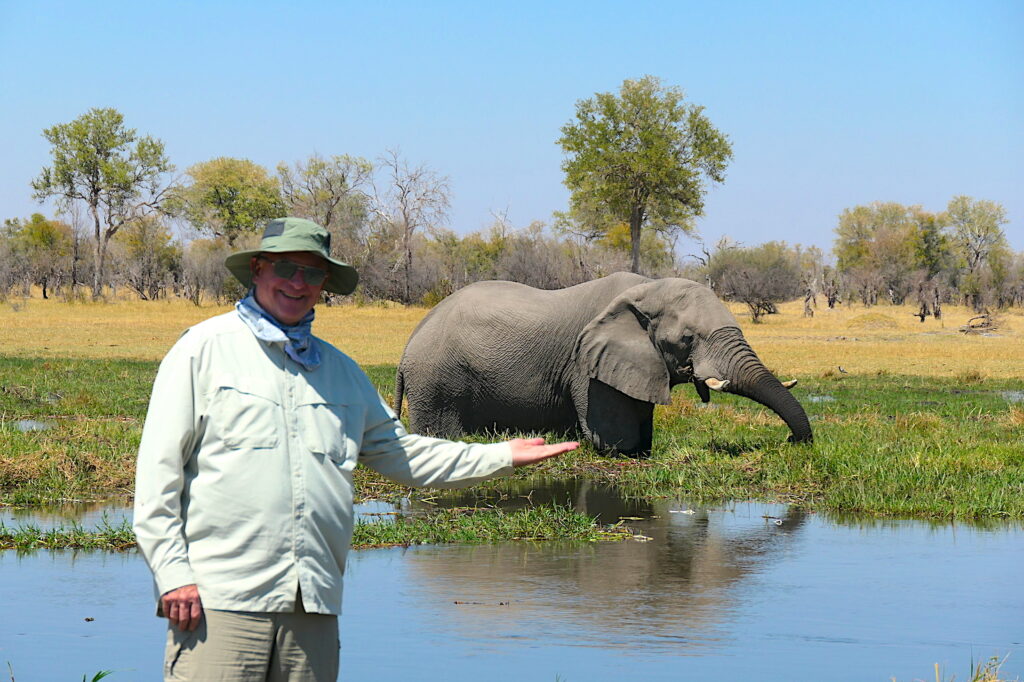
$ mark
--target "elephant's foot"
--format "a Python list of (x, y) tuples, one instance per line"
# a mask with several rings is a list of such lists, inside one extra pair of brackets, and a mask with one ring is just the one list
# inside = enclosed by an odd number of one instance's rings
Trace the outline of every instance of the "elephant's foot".
[(630, 446), (621, 444), (611, 445), (605, 443), (601, 443), (596, 439), (592, 439), (596, 449), (604, 456), (613, 457), (626, 457), (636, 459), (646, 459), (650, 457), (652, 453), (652, 448), (650, 443)]
[(648, 459), (651, 455), (651, 448), (636, 448), (634, 449), (623, 450), (613, 449), (607, 452), (611, 456), (622, 457), (626, 457), (634, 459)]

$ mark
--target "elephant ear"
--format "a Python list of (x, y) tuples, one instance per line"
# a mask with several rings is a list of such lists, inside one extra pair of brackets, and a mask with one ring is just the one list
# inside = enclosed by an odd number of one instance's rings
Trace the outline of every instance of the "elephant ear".
[(671, 403), (669, 374), (664, 360), (656, 348), (648, 331), (649, 320), (636, 306), (635, 298), (631, 294), (637, 286), (620, 295), (604, 310), (584, 327), (576, 341), (575, 360), (588, 375), (635, 399), (651, 403), (667, 404)]

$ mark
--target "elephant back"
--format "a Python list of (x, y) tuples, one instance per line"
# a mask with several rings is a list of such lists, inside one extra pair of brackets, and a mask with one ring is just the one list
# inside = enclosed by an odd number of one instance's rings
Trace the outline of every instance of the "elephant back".
[(484, 428), (555, 428), (575, 424), (576, 417), (568, 398), (568, 383), (577, 372), (572, 365), (572, 354), (579, 331), (619, 292), (647, 279), (636, 275), (623, 273), (559, 290), (543, 290), (512, 282), (488, 281), (471, 284), (443, 300), (419, 324), (408, 341), (399, 368), (399, 384), (408, 398), (411, 428), (444, 436)]

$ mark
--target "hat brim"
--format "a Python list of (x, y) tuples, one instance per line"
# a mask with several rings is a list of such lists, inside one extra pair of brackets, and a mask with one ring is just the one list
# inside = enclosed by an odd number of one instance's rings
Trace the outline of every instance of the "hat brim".
[[(358, 273), (355, 268), (345, 263), (329, 258), (325, 258), (328, 263), (328, 275), (323, 286), (323, 290), (332, 293), (343, 295), (351, 294), (355, 289), (358, 283)], [(271, 252), (287, 252), (270, 247), (239, 252), (226, 257), (225, 266), (246, 288), (252, 287), (252, 273), (250, 263), (252, 258), (262, 253)], [(321, 253), (316, 253), (322, 257)]]

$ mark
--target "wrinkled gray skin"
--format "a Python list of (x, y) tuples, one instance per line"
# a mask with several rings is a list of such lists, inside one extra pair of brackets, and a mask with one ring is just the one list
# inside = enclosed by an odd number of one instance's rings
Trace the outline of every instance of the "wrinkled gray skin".
[(477, 431), (570, 432), (577, 428), (602, 452), (638, 456), (650, 455), (654, 404), (669, 404), (671, 386), (692, 381), (706, 403), (709, 384), (752, 399), (774, 410), (790, 426), (790, 441), (810, 442), (813, 436), (805, 412), (787, 388), (765, 368), (745, 340), (736, 321), (711, 290), (693, 281), (673, 278), (653, 280), (630, 273), (619, 273), (565, 289), (546, 291), (511, 282), (490, 281), (473, 284), (446, 298), (420, 322), (408, 341), (396, 377), (395, 410), (400, 413), (403, 395), (408, 397), (410, 431), (451, 438)]

